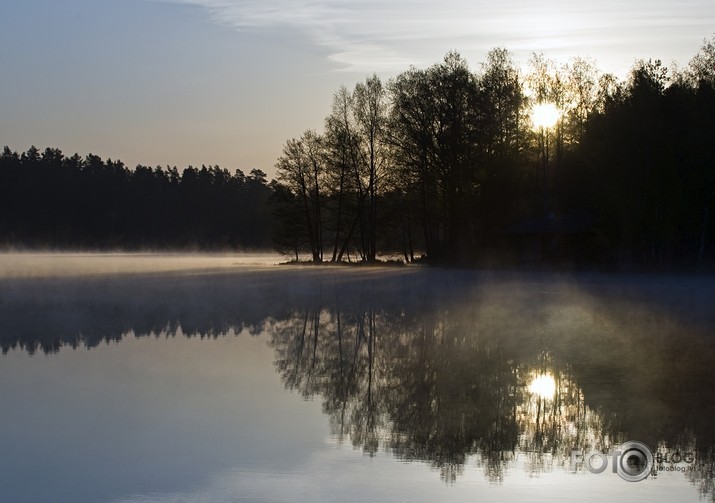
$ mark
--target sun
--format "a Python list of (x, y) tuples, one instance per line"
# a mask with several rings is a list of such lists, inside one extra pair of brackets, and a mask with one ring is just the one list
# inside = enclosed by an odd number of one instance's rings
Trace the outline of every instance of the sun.
[(556, 391), (556, 383), (554, 377), (550, 374), (542, 374), (535, 377), (530, 383), (528, 388), (529, 392), (545, 399), (553, 399)]
[(534, 106), (532, 112), (532, 121), (535, 127), (540, 128), (549, 128), (554, 126), (560, 117), (560, 111), (553, 103), (543, 102), (545, 103), (540, 103)]

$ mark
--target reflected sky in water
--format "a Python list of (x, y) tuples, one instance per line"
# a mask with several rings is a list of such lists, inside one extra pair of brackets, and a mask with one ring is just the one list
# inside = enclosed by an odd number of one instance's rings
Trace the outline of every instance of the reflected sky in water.
[[(0, 382), (2, 386), (0, 486), (11, 501), (187, 502), (192, 501), (593, 501), (606, 499), (713, 501), (715, 427), (712, 423), (715, 347), (713, 339), (715, 289), (711, 280), (700, 278), (484, 273), (455, 270), (255, 267), (207, 267), (191, 270), (35, 277), (8, 275), (0, 280)], [(628, 439), (643, 441), (661, 457), (693, 452), (693, 462), (666, 463), (643, 482), (625, 482), (609, 468), (596, 476), (580, 464), (571, 470), (571, 450), (610, 452)]]

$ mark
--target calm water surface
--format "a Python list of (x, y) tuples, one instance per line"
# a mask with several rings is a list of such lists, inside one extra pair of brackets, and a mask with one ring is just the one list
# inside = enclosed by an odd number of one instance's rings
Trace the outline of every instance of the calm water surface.
[[(275, 257), (0, 254), (0, 501), (25, 502), (522, 501), (715, 501), (715, 421), (715, 309), (715, 281), (699, 277), (519, 274), (423, 269), (277, 267)], [(653, 468), (645, 480), (630, 483), (613, 471), (613, 453), (601, 474), (592, 473), (573, 451), (611, 453), (630, 440), (644, 442), (654, 454)], [(639, 474), (639, 465), (621, 465), (615, 464)], [(591, 468), (601, 467), (598, 455)]]

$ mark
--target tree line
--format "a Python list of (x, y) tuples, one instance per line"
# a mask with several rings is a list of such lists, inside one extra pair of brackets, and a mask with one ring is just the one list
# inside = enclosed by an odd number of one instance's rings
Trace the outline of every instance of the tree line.
[[(548, 261), (662, 267), (705, 265), (715, 263), (715, 143), (715, 38), (706, 42), (685, 68), (667, 69), (659, 60), (637, 61), (625, 82), (599, 71), (594, 61), (578, 57), (561, 66), (539, 54), (532, 55), (526, 71), (521, 71), (505, 48), (493, 49), (475, 72), (459, 54), (450, 51), (441, 62), (425, 69), (411, 68), (384, 83), (376, 74), (352, 88), (342, 87), (336, 91), (322, 132), (311, 130), (285, 142), (273, 182), (260, 170), (230, 172), (220, 166), (128, 168), (120, 161), (32, 147), (20, 154), (6, 147), (0, 156), (0, 245), (67, 248), (275, 248), (296, 260), (373, 262), (393, 255), (408, 263), (424, 258), (432, 263), (513, 264)], [(554, 123), (544, 124), (534, 112), (546, 103), (558, 112)]]
[(21, 155), (5, 146), (0, 158), (0, 244), (7, 246), (69, 248), (100, 248), (138, 249), (171, 247), (205, 249), (270, 248), (272, 219), (269, 201), (272, 191), (262, 171), (254, 169), (247, 176), (240, 169), (232, 173), (218, 166), (189, 167), (180, 172), (176, 167), (149, 167), (140, 165), (131, 170), (120, 161), (102, 160), (98, 155), (66, 156), (58, 149), (48, 148), (41, 152), (33, 146)]
[[(306, 254), (314, 261), (375, 261), (379, 255), (399, 254), (407, 263), (424, 256), (432, 262), (467, 263), (520, 262), (526, 259), (660, 266), (703, 264), (714, 258), (715, 146), (715, 39), (707, 41), (685, 69), (667, 69), (659, 60), (637, 61), (626, 81), (599, 72), (594, 61), (578, 57), (561, 66), (537, 53), (530, 58), (527, 72), (521, 72), (506, 49), (494, 48), (476, 73), (458, 53), (450, 52), (443, 61), (425, 69), (411, 68), (386, 82), (374, 75), (350, 89), (342, 86), (334, 95), (322, 134), (311, 129), (286, 142), (276, 166), (276, 246), (296, 259)], [(540, 125), (533, 111), (546, 102), (559, 113), (554, 124)]]

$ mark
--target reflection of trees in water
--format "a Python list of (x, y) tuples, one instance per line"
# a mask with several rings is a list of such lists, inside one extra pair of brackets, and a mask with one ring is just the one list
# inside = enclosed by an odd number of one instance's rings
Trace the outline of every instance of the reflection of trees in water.
[[(648, 370), (662, 364), (671, 348), (669, 334), (645, 331), (640, 337), (644, 320), (629, 310), (628, 320), (639, 325), (634, 329), (595, 310), (588, 313), (576, 306), (536, 306), (514, 311), (514, 305), (475, 301), (420, 311), (378, 309), (367, 294), (356, 292), (332, 300), (318, 294), (301, 309), (296, 309), (284, 320), (273, 320), (268, 326), (277, 368), (287, 387), (309, 397), (320, 395), (335, 435), (372, 455), (384, 448), (402, 459), (428, 461), (447, 480), (455, 480), (467, 464), (477, 464), (491, 481), (501, 481), (505, 470), (518, 459), (529, 473), (538, 474), (558, 467), (569, 470), (571, 449), (610, 451), (626, 440), (637, 439), (653, 445), (665, 437), (673, 448), (682, 431), (697, 414), (670, 408), (683, 402), (682, 397), (663, 388), (663, 376)], [(529, 384), (536, 375), (548, 375), (554, 379), (554, 396), (544, 397), (529, 391)], [(705, 482), (713, 483), (704, 466), (698, 483), (705, 493), (713, 494)], [(634, 346), (640, 348), (644, 363), (624, 357)], [(693, 384), (704, 377), (699, 374), (686, 377)], [(707, 459), (703, 444), (696, 446), (703, 460)], [(682, 380), (688, 373), (673, 365)], [(627, 379), (629, 372), (638, 374), (638, 379)], [(579, 375), (586, 381), (585, 389), (579, 385)], [(661, 394), (641, 395), (660, 388)], [(711, 399), (699, 403), (710, 408)], [(645, 345), (643, 337), (656, 346)], [(591, 401), (588, 390), (595, 390)], [(699, 401), (703, 394), (691, 398)]]
[[(269, 329), (276, 354), (276, 365), (288, 388), (297, 390), (305, 396), (321, 395), (334, 432), (340, 440), (348, 438), (371, 456), (382, 447), (407, 460), (427, 460), (440, 469), (445, 479), (453, 479), (459, 474), (470, 455), (477, 455), (489, 479), (500, 480), (505, 463), (512, 459), (519, 443), (519, 421), (525, 393), (519, 366), (513, 363), (523, 360), (523, 347), (502, 344), (464, 317), (443, 311), (418, 315), (378, 311), (369, 303), (336, 305), (334, 309), (321, 308), (316, 298), (316, 307), (294, 312), (288, 320), (274, 323)], [(530, 448), (541, 442), (547, 445), (549, 415), (540, 411), (536, 418), (534, 439), (523, 444)]]
[[(680, 469), (691, 484), (697, 488), (701, 498), (708, 498), (715, 503), (715, 447), (706, 445), (695, 436), (691, 430), (686, 430), (676, 438), (668, 442), (661, 440), (653, 450), (656, 462), (661, 461), (661, 469), (666, 469), (676, 467)], [(678, 458), (673, 462), (676, 455)]]
[(711, 501), (715, 501), (715, 452), (712, 446), (704, 452), (698, 452), (698, 456), (693, 466), (693, 470), (686, 472), (689, 481), (698, 488), (701, 497), (710, 497)]
[[(276, 367), (287, 387), (309, 397), (320, 396), (335, 436), (372, 455), (384, 448), (402, 459), (428, 461), (448, 481), (456, 479), (466, 465), (477, 465), (489, 480), (499, 482), (509, 468), (520, 464), (532, 475), (562, 467), (567, 470), (571, 448), (608, 450), (629, 439), (667, 450), (690, 448), (698, 455), (687, 478), (705, 494), (713, 495), (714, 396), (715, 376), (711, 369), (714, 358), (712, 295), (699, 290), (694, 300), (680, 290), (634, 288), (634, 294), (606, 285), (600, 291), (537, 283), (483, 282), (461, 271), (370, 271), (334, 273), (322, 270), (289, 270), (268, 274), (142, 276), (138, 278), (17, 282), (0, 292), (0, 347), (5, 351), (15, 348), (53, 352), (64, 346), (94, 346), (130, 335), (219, 337), (232, 332), (268, 333), (275, 353)], [(529, 383), (539, 373), (554, 377), (553, 399), (529, 392)]]
[[(284, 284), (282, 276), (245, 272), (239, 274), (221, 273), (175, 273), (84, 277), (0, 280), (0, 347), (5, 354), (13, 348), (30, 352), (55, 353), (63, 347), (95, 347), (106, 342), (117, 342), (130, 332), (139, 336), (180, 333), (187, 336), (220, 337), (232, 330), (239, 334), (245, 327), (252, 333), (260, 333), (265, 319), (269, 317), (284, 317), (293, 301), (292, 295), (302, 295), (301, 291), (294, 292)], [(292, 278), (300, 288), (312, 287), (316, 281), (297, 271)]]

